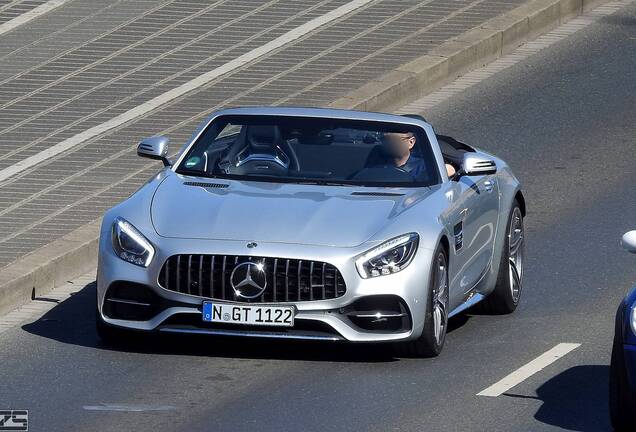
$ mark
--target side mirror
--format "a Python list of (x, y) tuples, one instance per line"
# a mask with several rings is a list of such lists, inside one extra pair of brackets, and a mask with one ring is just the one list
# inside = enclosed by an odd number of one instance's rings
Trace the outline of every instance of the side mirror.
[(474, 176), (495, 174), (497, 170), (496, 163), (492, 159), (468, 152), (464, 154), (461, 169), (459, 170), (458, 175), (463, 176)]
[(629, 231), (623, 235), (621, 243), (624, 249), (631, 253), (636, 253), (636, 230), (632, 231)]
[(138, 156), (156, 160), (161, 160), (166, 167), (171, 165), (167, 158), (168, 152), (168, 145), (169, 139), (164, 136), (156, 136), (154, 137), (147, 138), (140, 142), (137, 148), (137, 154)]

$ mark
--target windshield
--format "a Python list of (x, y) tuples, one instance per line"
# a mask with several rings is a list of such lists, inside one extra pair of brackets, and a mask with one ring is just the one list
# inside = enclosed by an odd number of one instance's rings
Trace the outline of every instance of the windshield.
[(415, 126), (365, 121), (299, 117), (241, 115), (243, 116), (223, 116), (216, 119), (205, 129), (183, 159), (175, 172), (186, 175), (271, 182), (402, 187), (429, 186), (441, 182), (433, 152), (424, 130)]

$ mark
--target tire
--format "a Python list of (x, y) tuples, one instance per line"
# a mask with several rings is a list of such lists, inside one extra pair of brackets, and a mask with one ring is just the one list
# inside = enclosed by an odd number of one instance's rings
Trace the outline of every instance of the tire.
[(615, 431), (632, 431), (636, 430), (636, 422), (634, 419), (634, 412), (636, 412), (636, 396), (629, 386), (627, 376), (622, 344), (620, 340), (615, 336), (611, 357), (609, 387), (609, 399), (610, 417), (612, 425)]
[(407, 356), (428, 358), (437, 356), (441, 353), (445, 340), (448, 323), (448, 309), (449, 305), (448, 284), (448, 254), (444, 246), (440, 244), (435, 251), (430, 280), (428, 286), (428, 298), (426, 307), (424, 327), (419, 338), (413, 341), (401, 343), (397, 346), (399, 353)]
[(525, 234), (523, 224), (523, 215), (519, 203), (515, 200), (507, 219), (506, 228), (507, 232), (502, 250), (500, 261), (499, 272), (494, 290), (481, 303), (478, 308), (482, 312), (495, 315), (508, 314), (513, 313), (518, 306), (522, 290), (523, 267), (525, 255)]

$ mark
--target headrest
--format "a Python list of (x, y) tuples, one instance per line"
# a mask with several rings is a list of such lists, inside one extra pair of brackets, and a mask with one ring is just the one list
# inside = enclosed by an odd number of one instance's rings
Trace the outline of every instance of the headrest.
[(279, 145), (281, 141), (281, 134), (278, 126), (272, 125), (252, 125), (247, 127), (246, 134), (248, 146), (254, 149), (263, 150), (272, 149)]

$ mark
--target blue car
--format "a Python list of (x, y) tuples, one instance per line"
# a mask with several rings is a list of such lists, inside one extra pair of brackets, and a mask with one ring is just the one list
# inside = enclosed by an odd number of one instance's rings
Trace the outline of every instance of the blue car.
[[(615, 334), (612, 352), (610, 370), (610, 412), (612, 424), (615, 431), (636, 431), (636, 287), (634, 287), (620, 304), (616, 315)], [(629, 252), (636, 253), (636, 231), (630, 231), (623, 236), (622, 244)]]

